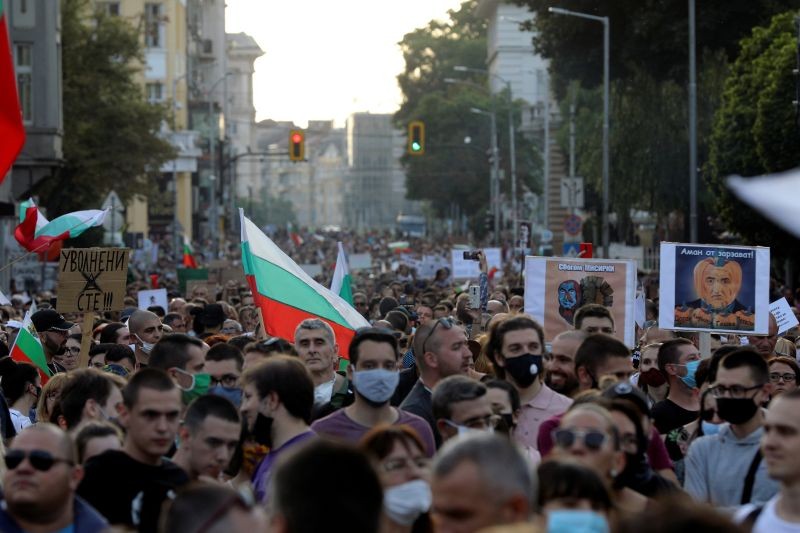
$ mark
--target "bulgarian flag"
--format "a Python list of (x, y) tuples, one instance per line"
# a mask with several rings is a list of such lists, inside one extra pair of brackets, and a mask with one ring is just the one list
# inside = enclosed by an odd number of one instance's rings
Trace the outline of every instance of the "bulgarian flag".
[(52, 221), (48, 221), (38, 209), (33, 200), (29, 199), (20, 205), (20, 223), (15, 230), (15, 238), (25, 249), (31, 252), (43, 252), (54, 242), (76, 237), (80, 235), (89, 228), (101, 226), (109, 210), (90, 210), (71, 212), (56, 218)]
[(32, 311), (29, 309), (25, 316), (21, 327), (19, 331), (14, 344), (11, 349), (11, 357), (13, 361), (28, 363), (32, 364), (38, 368), (43, 386), (52, 374), (50, 370), (47, 366), (47, 362), (43, 347), (31, 319)]
[(192, 247), (188, 240), (184, 238), (183, 253), (183, 266), (187, 268), (194, 269), (198, 269), (197, 264), (193, 254), (194, 254)]
[(334, 329), (340, 357), (347, 358), (348, 348), (356, 329), (369, 326), (368, 322), (349, 304), (338, 295), (316, 282), (307, 274), (252, 222), (244, 216), (240, 208), (242, 248), (242, 262), (246, 278), (251, 288), (255, 302), (261, 310), (266, 331), (269, 335), (283, 338), (293, 342), (295, 329), (302, 320), (309, 318), (320, 318)]
[(25, 143), (25, 131), (22, 120), (22, 115), (17, 92), (17, 85), (13, 59), (4, 7), (4, 1), (0, 0), (0, 184), (2, 182)]
[(341, 240), (338, 244), (338, 255), (331, 285), (331, 291), (338, 295), (352, 306), (353, 300), (350, 274), (346, 256), (343, 247)]

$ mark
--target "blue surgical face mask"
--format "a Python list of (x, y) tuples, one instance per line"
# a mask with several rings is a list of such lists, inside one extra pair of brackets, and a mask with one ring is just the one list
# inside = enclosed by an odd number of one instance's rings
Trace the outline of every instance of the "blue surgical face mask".
[(684, 384), (691, 389), (697, 388), (696, 378), (695, 377), (698, 366), (699, 367), (701, 360), (696, 360), (694, 361), (690, 361), (683, 365), (677, 365), (680, 366), (685, 366), (687, 371), (685, 376), (680, 377)]
[(714, 435), (719, 433), (721, 425), (719, 424), (715, 424), (702, 420), (701, 423), (703, 435)]
[(232, 402), (236, 407), (240, 407), (242, 401), (242, 397), (243, 393), (241, 389), (234, 387), (225, 387), (220, 385), (216, 385), (209, 388), (209, 394), (217, 395), (226, 398)]
[(547, 533), (609, 533), (609, 527), (605, 518), (597, 512), (588, 510), (564, 509), (551, 511), (547, 513)]
[(380, 368), (374, 369), (353, 371), (353, 384), (357, 392), (362, 396), (371, 402), (379, 404), (388, 402), (394, 393), (399, 383), (399, 372)]

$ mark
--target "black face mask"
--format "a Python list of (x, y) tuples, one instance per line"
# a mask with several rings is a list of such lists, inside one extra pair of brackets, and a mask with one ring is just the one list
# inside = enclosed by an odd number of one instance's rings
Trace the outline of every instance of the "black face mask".
[(271, 430), (273, 423), (273, 418), (265, 416), (259, 412), (255, 421), (253, 429), (250, 432), (251, 436), (257, 443), (265, 446), (268, 448), (272, 448), (272, 439)]
[(495, 427), (495, 431), (507, 435), (511, 435), (513, 431), (514, 427), (513, 418), (513, 414), (500, 414), (500, 419)]
[(532, 385), (537, 377), (543, 369), (543, 357), (541, 354), (537, 355), (533, 354), (524, 354), (519, 356), (505, 359), (505, 371), (510, 374), (516, 384), (522, 388), (526, 388)]
[(752, 419), (757, 412), (759, 407), (755, 402), (753, 398), (716, 398), (718, 416), (723, 420), (732, 424), (737, 425), (742, 424)]

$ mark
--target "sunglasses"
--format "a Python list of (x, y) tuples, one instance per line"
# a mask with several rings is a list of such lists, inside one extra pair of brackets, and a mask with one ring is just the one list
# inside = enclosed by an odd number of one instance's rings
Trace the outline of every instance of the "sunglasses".
[(423, 342), (422, 347), (423, 354), (426, 353), (426, 345), (429, 340), (434, 334), (437, 328), (441, 324), (446, 330), (450, 330), (453, 327), (455, 323), (453, 319), (449, 317), (442, 317), (437, 320), (431, 329), (430, 332)]
[(566, 429), (555, 429), (552, 434), (554, 443), (561, 448), (567, 449), (573, 446), (578, 439), (582, 440), (584, 445), (589, 449), (595, 451), (601, 449), (608, 437), (606, 434), (600, 431), (592, 430), (585, 431)]
[(36, 470), (44, 472), (52, 468), (54, 464), (62, 462), (72, 466), (74, 462), (66, 459), (54, 457), (50, 452), (39, 450), (33, 450), (29, 452), (22, 450), (8, 450), (4, 458), (6, 466), (9, 470), (14, 470), (27, 458), (31, 466)]

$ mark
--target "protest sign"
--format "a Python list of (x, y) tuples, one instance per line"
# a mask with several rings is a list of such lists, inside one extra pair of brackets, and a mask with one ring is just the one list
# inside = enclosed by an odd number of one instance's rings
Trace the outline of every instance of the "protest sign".
[(308, 275), (314, 278), (322, 274), (322, 266), (318, 264), (300, 264), (301, 269), (305, 271)]
[(130, 250), (125, 248), (71, 248), (61, 250), (59, 265), (57, 309), (60, 313), (84, 312), (98, 312), (122, 310), (126, 289), (129, 254)]
[(769, 274), (770, 248), (755, 247), (661, 243), (660, 256), (659, 328), (721, 333), (725, 332), (737, 334), (766, 334), (768, 327), (769, 297)]
[(636, 272), (636, 263), (630, 260), (577, 259), (569, 258), (528, 256), (525, 260), (525, 312), (534, 317), (544, 328), (546, 342), (550, 342), (561, 332), (572, 329), (575, 312), (583, 305), (594, 303), (607, 307), (614, 319), (616, 331), (614, 335), (628, 346), (634, 346), (634, 311)]
[(189, 294), (187, 286), (187, 282), (191, 280), (203, 280), (205, 281), (209, 279), (209, 273), (208, 269), (202, 268), (195, 269), (189, 268), (177, 268), (177, 273), (179, 284), (179, 289), (182, 294)]
[(800, 323), (789, 305), (789, 303), (784, 296), (780, 299), (775, 301), (770, 304), (770, 312), (774, 317), (777, 323), (779, 335), (798, 325)]
[[(451, 252), (451, 270), (453, 279), (476, 279), (479, 275), (479, 262), (471, 260), (463, 260), (463, 253), (470, 250), (460, 249), (453, 249)], [(486, 257), (489, 271), (493, 268), (499, 269), (496, 277), (502, 276), (502, 260), (500, 248), (487, 248), (482, 250)]]
[(361, 270), (368, 270), (372, 268), (372, 257), (370, 253), (360, 253), (356, 254), (352, 254), (348, 256), (348, 259), (350, 271)]
[(168, 303), (167, 292), (165, 288), (150, 290), (142, 290), (138, 292), (138, 308), (144, 310), (148, 309), (148, 307), (159, 306), (166, 312), (168, 309)]

